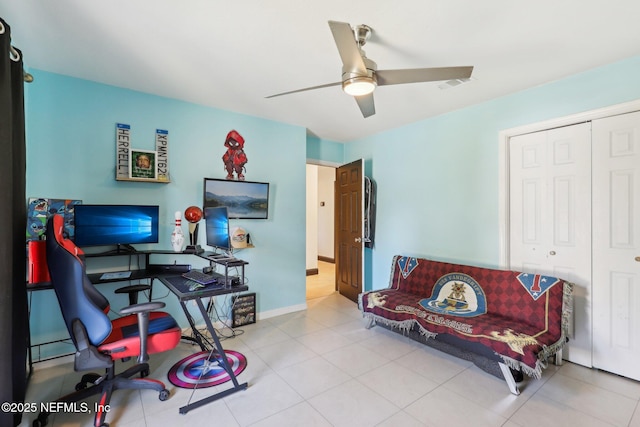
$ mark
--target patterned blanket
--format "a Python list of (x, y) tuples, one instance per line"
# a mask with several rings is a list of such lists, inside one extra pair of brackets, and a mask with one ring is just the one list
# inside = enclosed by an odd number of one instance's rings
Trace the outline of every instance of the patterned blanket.
[(359, 306), (365, 318), (407, 331), (417, 324), (425, 338), (433, 338), (440, 334), (450, 334), (471, 342), (481, 343), (499, 355), (508, 366), (539, 379), (546, 359), (554, 354), (565, 344), (571, 307), (572, 284), (555, 277), (446, 263), (418, 258), (396, 256), (393, 260), (390, 285), (388, 289), (367, 292), (360, 295)]

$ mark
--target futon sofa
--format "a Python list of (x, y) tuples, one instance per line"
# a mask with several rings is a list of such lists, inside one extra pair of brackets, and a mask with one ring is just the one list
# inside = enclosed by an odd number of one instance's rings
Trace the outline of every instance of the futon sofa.
[(370, 327), (379, 324), (431, 346), (471, 361), (484, 370), (500, 378), (504, 378), (513, 394), (519, 394), (518, 384), (523, 373), (539, 379), (549, 357), (555, 356), (557, 363), (561, 363), (563, 346), (567, 341), (567, 332), (572, 304), (572, 284), (556, 277), (448, 263), (398, 255), (393, 258), (389, 288), (359, 294), (358, 305)]

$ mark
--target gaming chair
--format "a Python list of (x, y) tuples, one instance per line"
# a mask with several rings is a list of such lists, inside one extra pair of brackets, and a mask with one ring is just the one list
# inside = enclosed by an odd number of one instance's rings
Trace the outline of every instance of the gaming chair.
[[(76, 391), (56, 400), (60, 402), (77, 402), (93, 395), (100, 394), (99, 405), (95, 414), (94, 427), (109, 426), (105, 422), (106, 411), (101, 409), (108, 405), (113, 391), (119, 389), (149, 389), (158, 391), (160, 400), (169, 399), (169, 392), (161, 381), (145, 378), (149, 373), (148, 354), (171, 350), (179, 343), (181, 332), (175, 320), (168, 313), (153, 311), (166, 306), (161, 302), (147, 302), (126, 307), (119, 312), (124, 316), (113, 320), (107, 316), (109, 305), (107, 300), (87, 278), (82, 252), (74, 243), (63, 236), (63, 217), (56, 214), (49, 218), (46, 229), (46, 244), (47, 262), (53, 285), (67, 329), (76, 348), (74, 363), (74, 371), (86, 371), (96, 369), (106, 369), (103, 375), (91, 373), (83, 375), (82, 379), (76, 386)], [(119, 374), (115, 374), (115, 360), (137, 356), (138, 363)], [(41, 427), (47, 424), (48, 412), (41, 412), (32, 427)], [(141, 378), (130, 378), (139, 373)]]

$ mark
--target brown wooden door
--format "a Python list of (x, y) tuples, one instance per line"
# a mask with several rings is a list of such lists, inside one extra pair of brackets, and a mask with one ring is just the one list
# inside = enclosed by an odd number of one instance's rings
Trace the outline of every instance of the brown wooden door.
[(336, 281), (340, 294), (356, 302), (359, 294), (363, 289), (362, 283), (363, 277), (363, 191), (364, 187), (363, 160), (360, 160), (344, 165), (336, 169), (336, 184), (335, 198), (336, 220)]

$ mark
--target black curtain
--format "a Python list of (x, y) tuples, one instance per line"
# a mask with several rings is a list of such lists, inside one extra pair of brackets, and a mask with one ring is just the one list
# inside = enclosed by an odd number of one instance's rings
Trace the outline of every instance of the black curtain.
[[(24, 113), (24, 85), (22, 53), (11, 46), (10, 26), (0, 17), (0, 229), (0, 402), (24, 402), (27, 383), (26, 357), (29, 333), (26, 286), (26, 251), (25, 246), (26, 224), (26, 204), (25, 187), (26, 159)], [(0, 426), (15, 426), (20, 423), (22, 415), (4, 411), (0, 412)]]

